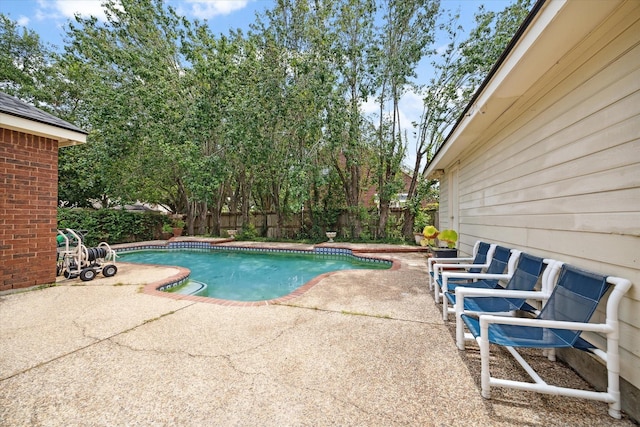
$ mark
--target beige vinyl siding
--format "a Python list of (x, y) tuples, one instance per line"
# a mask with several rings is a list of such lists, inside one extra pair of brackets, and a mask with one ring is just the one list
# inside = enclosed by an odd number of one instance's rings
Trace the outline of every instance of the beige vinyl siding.
[[(514, 103), (510, 111), (493, 122), (459, 160), (459, 214), (462, 251), (468, 253), (476, 239), (496, 242), (532, 253), (557, 259), (598, 272), (629, 278), (634, 284), (621, 306), (621, 376), (640, 389), (640, 238), (640, 39), (640, 23), (636, 5), (630, 2), (569, 53)], [(441, 223), (449, 218), (445, 179), (441, 183)], [(591, 340), (598, 341), (599, 337), (589, 336)]]
[(440, 180), (439, 185), (441, 190), (439, 200), (439, 224), (437, 224), (437, 228), (440, 230), (448, 229), (450, 225), (449, 220), (449, 192), (448, 194), (449, 182), (448, 175), (444, 174), (446, 175)]

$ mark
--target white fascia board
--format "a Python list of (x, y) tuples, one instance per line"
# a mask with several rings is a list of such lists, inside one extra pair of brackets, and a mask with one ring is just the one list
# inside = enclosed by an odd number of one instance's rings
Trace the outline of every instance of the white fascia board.
[[(529, 25), (526, 31), (489, 81), (448, 139), (438, 152), (426, 171), (428, 176), (436, 170), (446, 169), (475, 139), (483, 129), (490, 125), (501, 112), (496, 108), (487, 108), (490, 103), (504, 84), (506, 79), (513, 78), (515, 73), (519, 71), (518, 65), (523, 63), (528, 52), (568, 0), (551, 0), (546, 3), (535, 18)], [(506, 109), (512, 104), (513, 99), (503, 104)], [(518, 94), (513, 94), (516, 99)]]
[(479, 135), (501, 116), (537, 81), (541, 78), (592, 31), (616, 8), (621, 4), (621, 0), (548, 0), (540, 10), (512, 50), (493, 75), (447, 140), (427, 169), (427, 176), (432, 175), (435, 170), (444, 170), (457, 160), (458, 156), (474, 142)]
[(26, 133), (53, 139), (58, 140), (60, 147), (75, 145), (86, 143), (86, 134), (66, 129), (8, 114), (0, 113), (0, 127)]

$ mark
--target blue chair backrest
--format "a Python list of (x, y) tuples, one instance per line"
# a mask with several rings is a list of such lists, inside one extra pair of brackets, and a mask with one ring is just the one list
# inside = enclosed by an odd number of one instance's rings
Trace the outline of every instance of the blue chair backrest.
[(503, 274), (508, 264), (509, 257), (510, 259), (511, 249), (500, 246), (496, 246), (491, 262), (486, 272), (488, 274)]
[[(567, 321), (585, 323), (589, 321), (600, 301), (610, 286), (606, 281), (607, 277), (564, 264), (561, 271), (556, 285), (549, 299), (540, 314), (539, 318), (548, 320)], [(561, 337), (566, 343), (573, 344), (578, 338), (581, 331), (553, 329), (554, 333)]]
[(507, 284), (506, 289), (530, 291), (534, 289), (539, 277), (543, 270), (545, 265), (543, 259), (522, 252), (519, 257), (518, 264), (513, 275)]
[[(472, 263), (473, 264), (477, 264), (481, 265), (486, 263), (487, 256), (489, 248), (490, 248), (490, 244), (484, 242), (480, 242), (479, 244), (477, 253)], [(482, 269), (481, 267), (477, 268), (470, 268), (468, 271), (471, 273), (480, 273)]]

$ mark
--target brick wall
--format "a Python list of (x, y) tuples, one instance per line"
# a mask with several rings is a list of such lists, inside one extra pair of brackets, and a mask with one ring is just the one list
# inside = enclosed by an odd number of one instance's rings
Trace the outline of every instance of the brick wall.
[(14, 289), (55, 282), (56, 252), (56, 225), (58, 154), (58, 141), (51, 139), (0, 128), (0, 291)]

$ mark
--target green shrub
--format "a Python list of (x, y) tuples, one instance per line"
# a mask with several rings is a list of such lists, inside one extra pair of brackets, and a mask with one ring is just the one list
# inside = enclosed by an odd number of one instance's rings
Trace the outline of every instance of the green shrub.
[(414, 221), (414, 231), (422, 233), (425, 227), (433, 224), (432, 211), (424, 209), (419, 209), (416, 214)]
[(58, 229), (70, 228), (76, 230), (86, 230), (85, 242), (86, 246), (97, 246), (100, 242), (105, 241), (110, 244), (124, 243), (157, 239), (165, 224), (170, 224), (170, 219), (165, 215), (155, 212), (132, 212), (120, 210), (102, 209), (97, 210), (72, 208), (59, 208), (57, 213)]
[(252, 224), (248, 224), (244, 226), (243, 226), (239, 233), (236, 235), (236, 239), (239, 240), (252, 240), (256, 239), (257, 235), (257, 231), (254, 225)]

